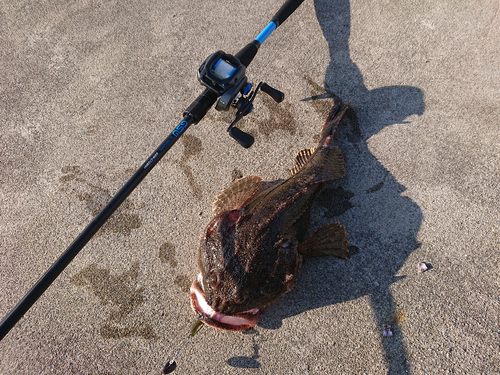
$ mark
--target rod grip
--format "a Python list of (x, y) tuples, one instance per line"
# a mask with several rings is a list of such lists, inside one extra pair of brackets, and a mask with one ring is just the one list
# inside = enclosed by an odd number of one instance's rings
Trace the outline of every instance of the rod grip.
[(273, 19), (277, 26), (281, 25), (303, 2), (305, 0), (287, 0), (285, 3), (278, 11), (275, 15)]
[(257, 40), (253, 40), (253, 41), (249, 43), (244, 47), (235, 55), (244, 66), (247, 67), (253, 59), (257, 53), (260, 46), (260, 44)]
[(199, 95), (191, 105), (184, 111), (183, 116), (190, 115), (194, 120), (195, 125), (202, 119), (217, 100), (218, 97), (216, 93), (213, 92), (206, 88), (203, 93)]

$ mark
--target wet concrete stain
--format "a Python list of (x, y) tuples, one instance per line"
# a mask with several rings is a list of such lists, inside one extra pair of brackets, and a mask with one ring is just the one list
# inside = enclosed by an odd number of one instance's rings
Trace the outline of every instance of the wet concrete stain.
[(335, 187), (333, 188), (326, 188), (322, 190), (316, 200), (316, 203), (325, 209), (324, 216), (329, 219), (332, 219), (341, 215), (350, 209), (355, 206), (350, 202), (350, 198), (354, 197), (354, 193), (341, 187)]
[(297, 130), (297, 124), (292, 115), (292, 105), (287, 102), (277, 103), (267, 95), (260, 96), (260, 100), (268, 110), (269, 115), (269, 119), (254, 121), (258, 128), (257, 132), (268, 137), (272, 134), (271, 133), (278, 130), (282, 130), (294, 135)]
[(195, 136), (189, 134), (185, 134), (181, 139), (181, 141), (184, 147), (183, 155), (180, 161), (176, 161), (183, 172), (186, 176), (189, 184), (192, 188), (194, 197), (200, 200), (202, 199), (202, 189), (200, 185), (196, 180), (193, 173), (192, 168), (188, 165), (188, 161), (193, 157), (197, 156), (201, 153), (203, 149), (201, 140)]
[(142, 337), (149, 340), (157, 337), (152, 328), (152, 326), (146, 323), (139, 323), (131, 327), (127, 327), (121, 328), (116, 326), (108, 325), (101, 327), (100, 332), (101, 336), (106, 339), (117, 339), (131, 337)]
[[(162, 263), (167, 263), (173, 268), (177, 267), (178, 263), (175, 257), (176, 252), (175, 247), (171, 242), (167, 240), (167, 241), (160, 246), (159, 253), (159, 258)], [(181, 288), (182, 291), (188, 293), (190, 290), (192, 280), (188, 277), (184, 275), (177, 275), (174, 280), (174, 284)]]
[(123, 322), (133, 311), (136, 308), (145, 302), (144, 292), (144, 288), (135, 286), (139, 273), (139, 262), (135, 262), (128, 271), (116, 276), (112, 275), (109, 269), (99, 268), (96, 264), (92, 264), (82, 270), (71, 278), (71, 283), (77, 286), (81, 286), (91, 290), (103, 305), (112, 304), (115, 308), (109, 311), (109, 316), (105, 325), (101, 327), (100, 333), (103, 338), (111, 338), (115, 339), (127, 337), (141, 337), (147, 339), (151, 339), (156, 337), (154, 332), (152, 326), (147, 323), (141, 322), (131, 325), (123, 326)]
[(163, 263), (167, 263), (172, 267), (176, 267), (178, 263), (175, 259), (175, 246), (168, 241), (165, 242), (165, 243), (160, 246), (159, 253), (159, 257), (161, 262)]
[[(62, 183), (61, 190), (71, 194), (75, 194), (80, 201), (84, 202), (87, 209), (94, 218), (99, 213), (113, 197), (110, 191), (87, 181), (83, 176), (84, 174), (79, 166), (66, 166), (61, 169), (62, 175), (58, 180)], [(111, 233), (120, 233), (129, 236), (133, 230), (142, 226), (142, 222), (138, 215), (129, 212), (137, 208), (130, 199), (126, 199), (122, 204), (100, 229), (96, 235), (101, 235)]]
[(179, 287), (180, 287), (182, 291), (187, 293), (191, 290), (190, 289), (192, 282), (187, 276), (183, 275), (179, 275), (174, 279), (174, 283)]

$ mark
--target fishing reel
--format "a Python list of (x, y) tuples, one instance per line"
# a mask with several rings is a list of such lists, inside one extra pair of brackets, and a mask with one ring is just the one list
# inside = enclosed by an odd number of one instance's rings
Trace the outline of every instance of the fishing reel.
[(253, 101), (259, 89), (271, 96), (278, 104), (285, 98), (283, 93), (262, 82), (252, 91), (252, 84), (248, 82), (245, 73), (246, 68), (237, 57), (227, 54), (222, 51), (217, 51), (206, 59), (202, 64), (198, 70), (198, 78), (201, 84), (218, 96), (215, 109), (219, 111), (228, 111), (232, 106), (237, 108), (236, 117), (227, 130), (230, 136), (236, 140), (240, 145), (246, 148), (250, 147), (254, 141), (254, 137), (247, 133), (234, 126), (237, 122), (253, 110)]

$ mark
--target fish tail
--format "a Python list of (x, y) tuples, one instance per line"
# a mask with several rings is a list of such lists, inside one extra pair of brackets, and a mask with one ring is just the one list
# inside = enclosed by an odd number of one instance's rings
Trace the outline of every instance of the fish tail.
[(334, 135), (343, 116), (349, 107), (349, 104), (345, 105), (338, 104), (333, 107), (321, 131), (321, 138), (317, 148), (306, 149), (299, 152), (296, 157), (295, 162), (295, 166), (291, 171), (291, 175), (297, 175), (299, 171), (308, 176), (306, 180), (308, 185), (312, 185), (341, 178), (345, 175), (346, 171), (345, 158), (338, 146), (334, 146)]
[(334, 136), (337, 129), (342, 118), (349, 107), (350, 102), (346, 105), (335, 105), (332, 109), (321, 131), (321, 139), (317, 148), (314, 154), (311, 158), (311, 167), (310, 172), (312, 177), (309, 183), (313, 184), (322, 182), (335, 180), (344, 176), (346, 172), (345, 158), (340, 149), (334, 145)]
[(349, 107), (351, 102), (351, 100), (347, 105), (343, 105), (337, 104), (333, 106), (322, 128), (321, 132), (321, 136), (320, 145), (324, 144), (326, 138), (330, 136), (331, 141), (333, 141), (333, 137), (343, 116)]

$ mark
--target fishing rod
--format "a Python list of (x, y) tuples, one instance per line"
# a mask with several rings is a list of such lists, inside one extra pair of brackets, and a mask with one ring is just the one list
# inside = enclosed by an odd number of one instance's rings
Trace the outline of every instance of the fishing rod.
[(304, 0), (287, 0), (274, 16), (271, 21), (253, 41), (248, 44), (233, 56), (222, 51), (218, 51), (209, 56), (202, 64), (198, 70), (198, 79), (205, 89), (191, 104), (183, 113), (184, 118), (163, 142), (102, 210), (37, 282), (23, 298), (8, 314), (2, 321), (0, 325), (0, 341), (24, 315), (102, 226), (166, 153), (185, 132), (191, 124), (197, 124), (214, 104), (217, 111), (227, 111), (233, 106), (237, 108), (236, 118), (228, 128), (229, 135), (237, 141), (242, 147), (249, 148), (253, 143), (255, 139), (235, 126), (238, 121), (252, 111), (254, 98), (259, 90), (268, 94), (278, 103), (284, 99), (284, 94), (262, 82), (251, 92), (252, 86), (245, 75), (246, 69), (257, 53), (261, 45), (271, 34), (280, 25), (301, 5)]

